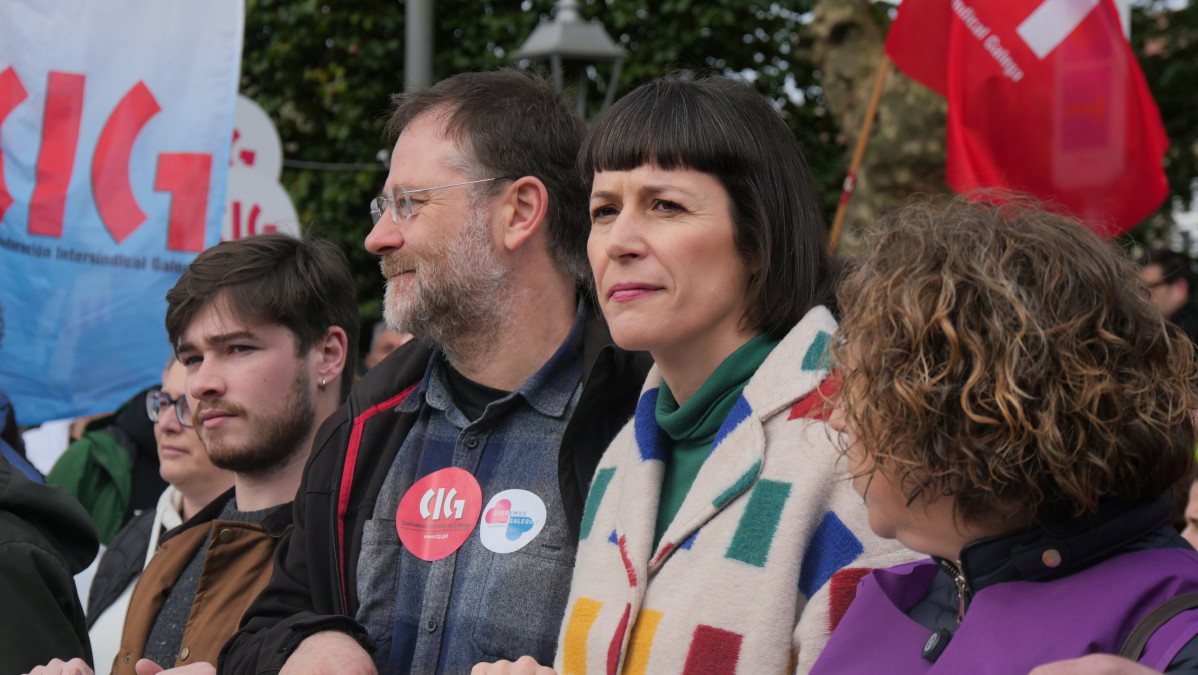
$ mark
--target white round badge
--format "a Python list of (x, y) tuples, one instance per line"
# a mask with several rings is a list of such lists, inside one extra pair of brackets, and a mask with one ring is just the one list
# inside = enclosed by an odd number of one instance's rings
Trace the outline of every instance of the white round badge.
[(526, 490), (512, 489), (503, 491), (493, 496), (484, 509), (479, 527), (479, 534), (481, 541), (486, 548), (494, 552), (504, 554), (516, 551), (523, 547), (538, 535), (546, 521), (546, 509), (542, 500), (535, 494)]

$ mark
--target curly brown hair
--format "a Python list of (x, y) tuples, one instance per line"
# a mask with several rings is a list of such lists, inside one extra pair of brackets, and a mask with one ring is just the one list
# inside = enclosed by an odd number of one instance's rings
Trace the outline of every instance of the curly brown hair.
[(1051, 525), (1097, 509), (1099, 501), (1139, 502), (1157, 497), (1190, 469), (1196, 431), (1190, 412), (1197, 407), (1195, 355), (1190, 343), (1150, 302), (1134, 265), (1118, 250), (1067, 216), (1047, 212), (1030, 200), (1008, 195), (1000, 206), (989, 202), (991, 194), (914, 201), (885, 216), (870, 236), (867, 253), (854, 266), (840, 290), (842, 342), (836, 347), (843, 383), (837, 402), (870, 472), (879, 471), (911, 501), (951, 496), (957, 518), (968, 525), (989, 522), (1000, 516)]

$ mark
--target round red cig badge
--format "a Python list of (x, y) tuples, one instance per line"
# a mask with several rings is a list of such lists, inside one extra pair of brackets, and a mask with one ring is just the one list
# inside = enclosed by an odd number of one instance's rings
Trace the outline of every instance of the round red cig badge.
[(479, 518), (482, 506), (480, 486), (473, 475), (462, 469), (450, 467), (434, 472), (414, 483), (400, 501), (396, 515), (396, 526), (401, 542), (414, 556), (427, 561), (435, 561), (453, 554), (471, 534)]

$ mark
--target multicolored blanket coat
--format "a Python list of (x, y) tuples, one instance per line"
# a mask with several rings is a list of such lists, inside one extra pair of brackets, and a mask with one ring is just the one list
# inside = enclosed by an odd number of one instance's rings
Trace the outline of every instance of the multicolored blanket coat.
[(837, 454), (837, 434), (827, 424), (824, 397), (831, 390), (828, 349), (837, 324), (826, 308), (816, 307), (791, 331), (758, 369), (717, 434), (711, 450), (680, 509), (655, 550), (652, 543), (668, 440), (655, 423), (654, 412), (661, 379), (656, 367), (649, 374), (634, 418), (617, 436), (599, 464), (586, 504), (570, 597), (563, 623), (555, 666), (560, 675), (746, 673), (807, 672), (868, 568), (888, 566), (917, 557), (894, 542), (881, 540), (870, 532), (861, 498), (852, 489)]

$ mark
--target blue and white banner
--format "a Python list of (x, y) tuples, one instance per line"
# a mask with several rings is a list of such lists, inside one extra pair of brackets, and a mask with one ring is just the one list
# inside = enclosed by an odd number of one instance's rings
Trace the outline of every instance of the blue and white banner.
[(219, 242), (244, 28), (244, 0), (2, 0), (0, 6), (0, 387), (12, 399), (20, 425), (114, 409), (141, 388), (158, 381), (170, 350), (164, 328), (165, 294), (198, 251)]

